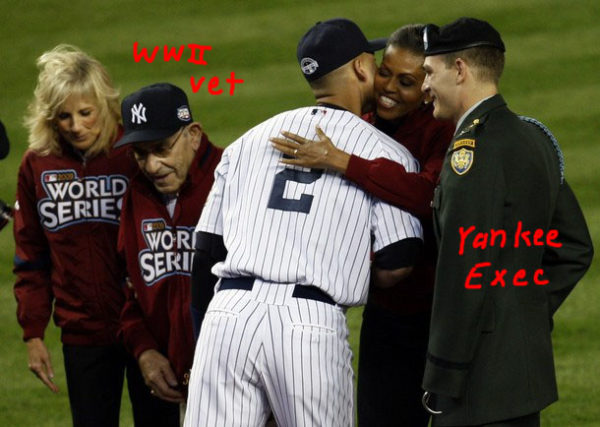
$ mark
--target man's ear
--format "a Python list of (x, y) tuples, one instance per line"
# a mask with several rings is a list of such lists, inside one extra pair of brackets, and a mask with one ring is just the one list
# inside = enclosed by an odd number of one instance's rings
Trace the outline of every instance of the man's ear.
[(367, 54), (363, 53), (354, 59), (352, 63), (354, 71), (359, 81), (368, 81), (368, 69), (369, 65), (367, 62)]
[(459, 83), (463, 83), (467, 75), (468, 69), (468, 64), (461, 58), (459, 57), (455, 59), (455, 61), (454, 66), (457, 72), (456, 79), (456, 83), (461, 84)]
[(203, 133), (202, 125), (198, 122), (194, 122), (189, 125), (187, 130), (190, 134), (190, 139), (194, 150), (197, 150), (200, 146), (201, 141)]

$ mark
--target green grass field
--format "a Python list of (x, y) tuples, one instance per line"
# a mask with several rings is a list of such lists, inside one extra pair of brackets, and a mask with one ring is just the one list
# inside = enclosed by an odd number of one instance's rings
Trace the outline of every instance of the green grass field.
[[(315, 21), (343, 15), (358, 22), (369, 37), (384, 36), (408, 22), (432, 22), (443, 24), (465, 14), (488, 20), (501, 32), (507, 47), (507, 64), (500, 89), (514, 111), (540, 119), (552, 129), (561, 143), (566, 159), (566, 175), (579, 198), (597, 246), (600, 246), (600, 140), (600, 81), (597, 74), (600, 63), (600, 3), (596, 0), (552, 0), (458, 1), (430, 0), (418, 2), (405, 0), (337, 1), (234, 0), (212, 1), (100, 1), (1, 0), (0, 5), (0, 118), (6, 125), (12, 144), (11, 155), (0, 163), (0, 198), (13, 204), (19, 160), (26, 148), (26, 134), (21, 122), (36, 80), (35, 58), (58, 43), (75, 44), (103, 62), (124, 95), (144, 85), (167, 80), (186, 89), (196, 118), (200, 120), (213, 141), (224, 147), (248, 128), (277, 112), (312, 103), (312, 97), (296, 65), (295, 50), (298, 39)], [(555, 317), (554, 341), (560, 400), (542, 413), (543, 426), (600, 426), (600, 329), (596, 324), (600, 319), (600, 270), (596, 263)], [(26, 351), (15, 316), (12, 267), (14, 245), (10, 227), (0, 232), (0, 421), (0, 427), (70, 426), (70, 419), (58, 332), (54, 326), (49, 327), (46, 340), (52, 353), (60, 394), (52, 395), (27, 369)], [(204, 55), (207, 65), (189, 64), (187, 48), (180, 62), (163, 62), (160, 52), (154, 63), (135, 62), (132, 55), (134, 41), (147, 48), (193, 44), (213, 46)], [(205, 85), (194, 94), (189, 81), (193, 79), (219, 77), (223, 95), (209, 95)], [(349, 311), (354, 349), (360, 325), (360, 308)], [(233, 70), (243, 81), (230, 97), (224, 80)], [(124, 400), (122, 426), (132, 425), (129, 404)]]

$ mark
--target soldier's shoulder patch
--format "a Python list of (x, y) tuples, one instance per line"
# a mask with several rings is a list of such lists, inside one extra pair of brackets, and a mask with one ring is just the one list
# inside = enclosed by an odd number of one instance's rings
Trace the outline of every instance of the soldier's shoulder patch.
[(466, 138), (464, 139), (460, 139), (454, 142), (452, 150), (462, 147), (466, 147), (475, 148), (475, 139), (470, 139)]
[(463, 175), (468, 172), (472, 165), (474, 160), (474, 151), (470, 149), (465, 148), (461, 148), (452, 154), (450, 163), (452, 168), (455, 173), (459, 175)]

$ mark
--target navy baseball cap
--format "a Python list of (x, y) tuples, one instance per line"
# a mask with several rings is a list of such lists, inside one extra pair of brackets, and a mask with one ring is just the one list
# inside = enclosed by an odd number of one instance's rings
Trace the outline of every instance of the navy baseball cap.
[(429, 56), (453, 52), (475, 47), (492, 47), (504, 52), (505, 47), (500, 35), (488, 22), (473, 18), (467, 17), (462, 17), (451, 23), (441, 27), (433, 24), (426, 25), (423, 31), (424, 50), (425, 56)]
[(305, 78), (309, 81), (313, 81), (340, 67), (364, 52), (372, 53), (385, 47), (387, 42), (387, 37), (368, 41), (358, 25), (348, 19), (338, 18), (316, 23), (301, 39), (297, 48), (297, 58)]
[(192, 115), (186, 94), (182, 89), (169, 83), (159, 83), (144, 87), (129, 95), (123, 100), (121, 105), (124, 133), (122, 137), (114, 146), (118, 147), (135, 142), (149, 142), (159, 140), (174, 134), (177, 130), (193, 121)]

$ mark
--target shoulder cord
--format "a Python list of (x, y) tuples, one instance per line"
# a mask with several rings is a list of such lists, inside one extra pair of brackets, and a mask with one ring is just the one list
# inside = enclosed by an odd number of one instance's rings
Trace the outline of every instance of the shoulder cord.
[(548, 137), (552, 143), (557, 153), (559, 161), (559, 166), (561, 178), (560, 182), (563, 184), (564, 180), (564, 170), (565, 166), (564, 157), (561, 149), (557, 140), (550, 130), (541, 122), (533, 118), (525, 116), (519, 115), (518, 118), (525, 122), (531, 123), (539, 127)]

